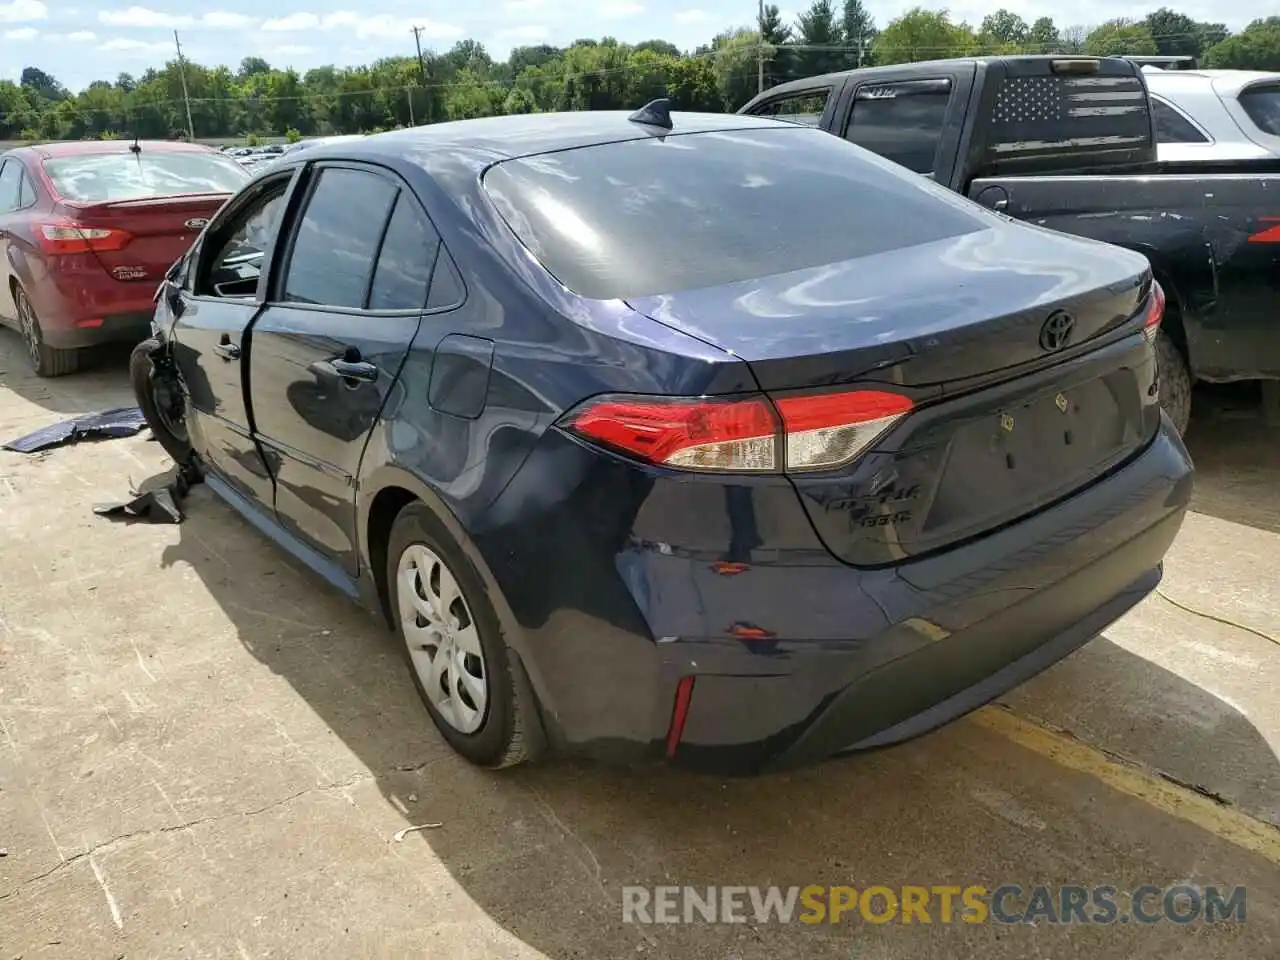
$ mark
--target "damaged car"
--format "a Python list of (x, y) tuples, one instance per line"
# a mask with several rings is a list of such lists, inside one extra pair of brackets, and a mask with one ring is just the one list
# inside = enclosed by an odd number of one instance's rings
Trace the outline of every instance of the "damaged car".
[(1159, 403), (1154, 344), (1165, 300), (1142, 255), (1012, 221), (826, 132), (755, 117), (677, 113), (658, 101), (640, 111), (526, 115), (437, 124), (299, 151), (257, 177), (221, 209), (157, 292), (153, 334), (132, 356), (134, 388), (158, 439), (251, 524), (342, 593), (367, 605), (395, 631), (425, 709), (451, 747), (475, 764), (500, 768), (553, 751), (751, 774), (905, 740), (977, 708), (1085, 644), (1154, 589), (1191, 496), (1193, 465)]

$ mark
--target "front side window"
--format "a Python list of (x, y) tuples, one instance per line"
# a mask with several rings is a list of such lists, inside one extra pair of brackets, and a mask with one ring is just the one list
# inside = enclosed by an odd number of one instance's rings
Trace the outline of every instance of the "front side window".
[(196, 150), (166, 151), (153, 147), (144, 147), (140, 152), (124, 151), (79, 154), (45, 159), (42, 165), (61, 199), (82, 202), (108, 202), (181, 195), (237, 193), (249, 179), (249, 174), (240, 164), (216, 152)]
[(213, 242), (214, 252), (197, 284), (196, 293), (200, 295), (235, 298), (252, 298), (256, 295), (259, 278), (263, 269), (266, 251), (277, 231), (290, 178), (285, 176), (263, 185), (263, 193), (230, 220), (226, 227), (210, 237)]
[(938, 80), (859, 88), (845, 137), (852, 142), (918, 173), (932, 174), (951, 95), (948, 81)]
[(761, 105), (751, 111), (753, 115), (772, 117), (777, 119), (809, 126), (819, 126), (830, 92), (830, 87), (797, 95), (781, 97)]
[(1208, 142), (1208, 138), (1201, 133), (1189, 120), (1167, 103), (1152, 97), (1151, 102), (1157, 143), (1201, 143)]
[(369, 172), (338, 167), (322, 168), (299, 223), (285, 271), (283, 299), (287, 302), (359, 309), (364, 307), (383, 232), (400, 188), (384, 178)]

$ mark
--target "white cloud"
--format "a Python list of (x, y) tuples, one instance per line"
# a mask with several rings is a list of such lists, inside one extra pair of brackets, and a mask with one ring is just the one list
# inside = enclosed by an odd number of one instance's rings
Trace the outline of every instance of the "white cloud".
[(101, 10), (98, 14), (98, 21), (111, 26), (137, 28), (162, 28), (171, 29), (196, 25), (209, 28), (226, 28), (237, 29), (246, 27), (256, 22), (255, 18), (239, 13), (228, 11), (210, 11), (197, 18), (186, 14), (177, 14), (139, 6), (132, 6), (122, 9)]
[(70, 33), (66, 35), (66, 39), (75, 42), (88, 42), (96, 39), (96, 35), (91, 31), (82, 30)]
[(34, 28), (28, 27), (6, 30), (3, 36), (5, 40), (23, 41), (32, 40), (38, 35), (38, 31)]
[(706, 22), (709, 18), (708, 14), (704, 11), (700, 9), (689, 9), (675, 14), (674, 18), (675, 22), (682, 24), (693, 24)]
[(419, 27), (423, 38), (431, 40), (455, 39), (463, 36), (463, 30), (456, 26), (423, 19), (418, 20), (395, 17), (385, 14), (366, 15), (350, 11), (337, 11), (323, 15), (309, 12), (300, 12), (267, 21), (262, 24), (263, 31), (286, 32), (330, 31), (337, 29), (349, 31), (358, 39), (379, 38), (401, 38), (412, 35), (413, 27)]
[(541, 41), (547, 39), (550, 30), (545, 26), (539, 25), (526, 25), (503, 29), (497, 35), (497, 39), (504, 42), (525, 41)]
[(546, 0), (508, 0), (503, 5), (504, 12), (513, 14), (530, 13), (540, 11), (546, 7)]
[(117, 37), (106, 41), (100, 49), (107, 51), (112, 51), (126, 53), (148, 54), (173, 51), (172, 45), (167, 42), (150, 42), (121, 37)]
[(11, 0), (7, 3), (0, 3), (0, 23), (22, 23), (43, 20), (48, 17), (48, 7), (40, 0)]
[(602, 18), (615, 19), (633, 16), (644, 11), (644, 5), (626, 0), (610, 0), (596, 8), (597, 15)]
[(284, 56), (298, 56), (313, 53), (315, 48), (306, 45), (290, 44), (272, 45), (270, 49), (273, 55)]

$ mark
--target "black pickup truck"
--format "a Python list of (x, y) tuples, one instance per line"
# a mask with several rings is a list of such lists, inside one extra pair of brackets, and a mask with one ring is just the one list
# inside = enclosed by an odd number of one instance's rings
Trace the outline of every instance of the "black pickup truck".
[(1192, 381), (1263, 380), (1269, 408), (1280, 392), (1280, 165), (1176, 171), (1158, 166), (1150, 101), (1141, 68), (1125, 59), (1046, 56), (967, 58), (867, 68), (792, 81), (759, 94), (739, 111), (820, 127), (911, 169), (1010, 217), (1145, 253), (1169, 300), (1159, 344), (1161, 403), (1181, 432), (1189, 422)]

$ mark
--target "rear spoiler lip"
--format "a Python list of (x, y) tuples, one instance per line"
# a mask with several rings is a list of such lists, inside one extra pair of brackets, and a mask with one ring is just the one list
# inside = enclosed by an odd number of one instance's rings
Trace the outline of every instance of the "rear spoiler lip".
[(104, 210), (127, 208), (144, 208), (149, 206), (166, 205), (178, 202), (193, 202), (220, 199), (225, 200), (235, 194), (228, 192), (210, 192), (194, 194), (181, 194), (102, 201), (91, 201), (60, 199), (60, 203), (69, 208), (79, 211)]

